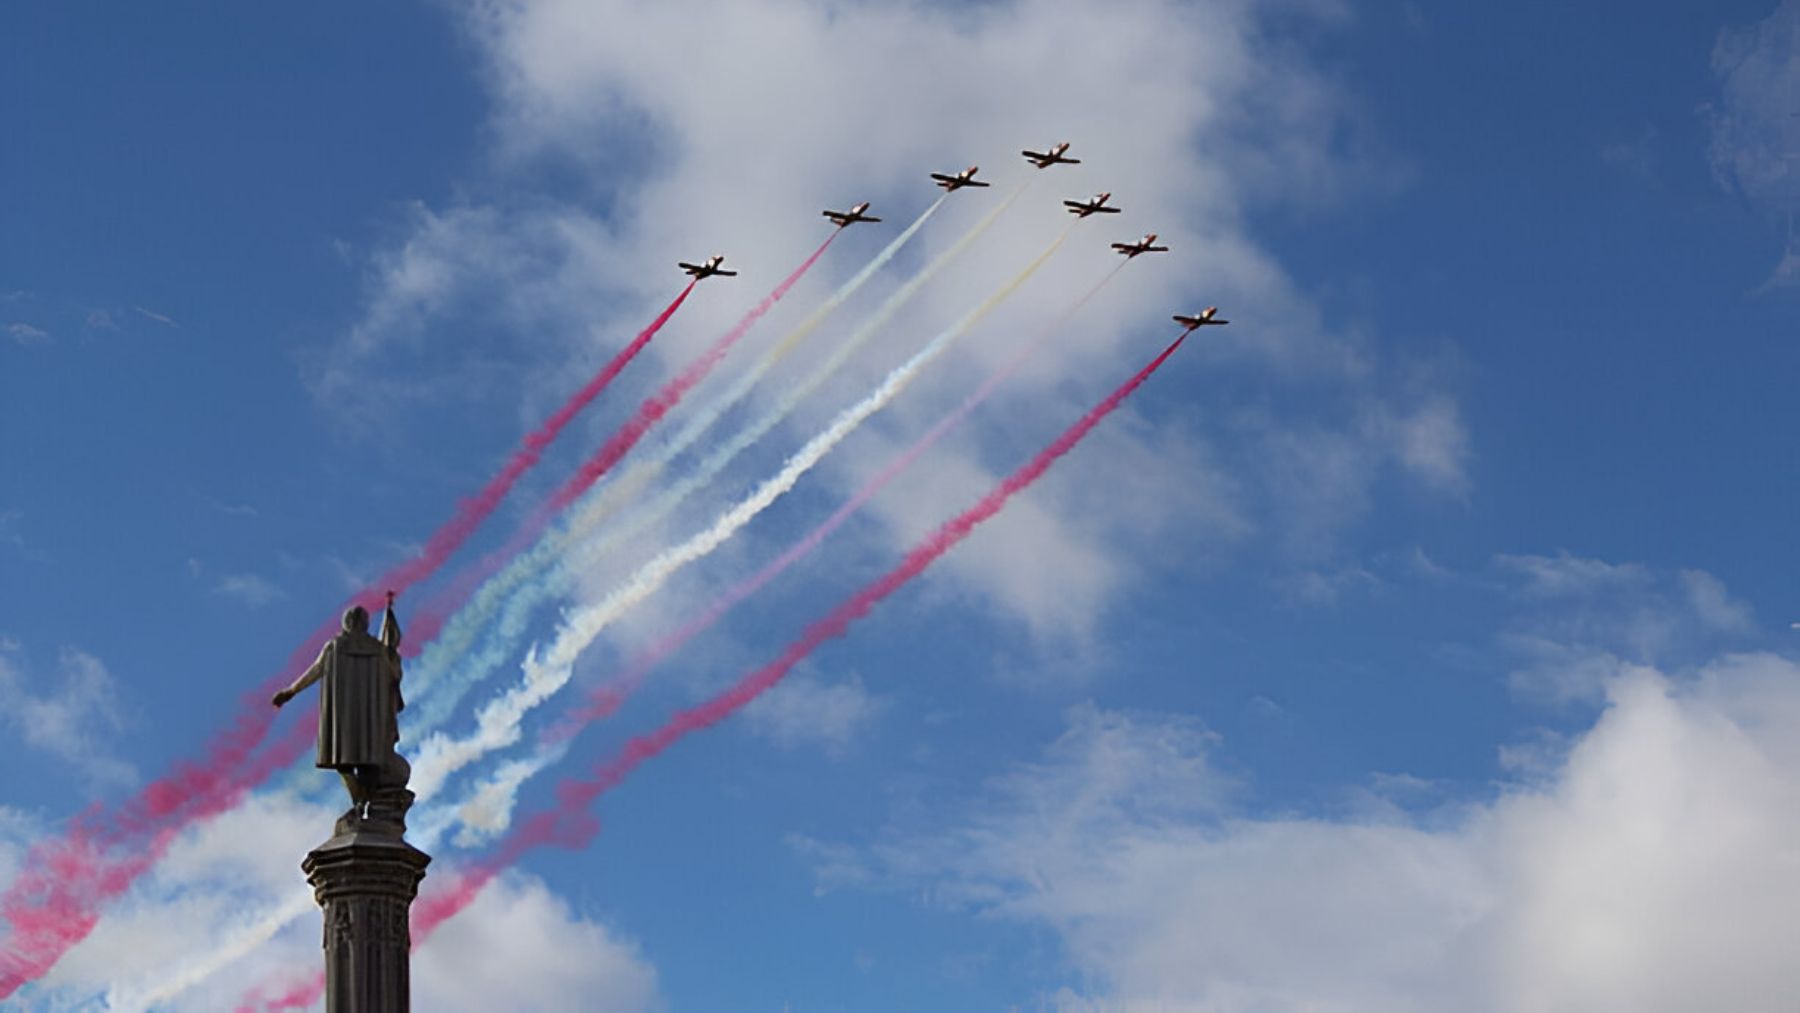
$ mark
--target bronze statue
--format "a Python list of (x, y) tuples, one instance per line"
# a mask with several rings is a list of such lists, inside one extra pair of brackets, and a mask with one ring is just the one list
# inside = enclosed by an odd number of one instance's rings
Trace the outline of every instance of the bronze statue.
[(397, 713), (405, 707), (400, 687), (403, 672), (398, 649), (402, 634), (393, 607), (394, 594), (390, 592), (379, 636), (369, 634), (369, 612), (359, 605), (345, 612), (342, 632), (324, 644), (315, 662), (291, 685), (275, 694), (271, 703), (278, 708), (315, 682), (320, 683), (317, 767), (336, 770), (343, 779), (353, 805), (338, 821), (340, 833), (372, 822), (397, 835), (404, 832), (404, 816), (414, 797), (406, 788), (411, 767), (395, 749), (398, 739)]

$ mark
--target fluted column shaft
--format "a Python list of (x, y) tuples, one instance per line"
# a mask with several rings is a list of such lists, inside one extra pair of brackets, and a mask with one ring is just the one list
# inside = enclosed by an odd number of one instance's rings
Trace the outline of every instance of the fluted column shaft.
[(301, 865), (324, 915), (323, 945), (325, 961), (327, 1013), (404, 1013), (410, 1009), (410, 907), (431, 858), (395, 835), (354, 832), (340, 835), (310, 852)]

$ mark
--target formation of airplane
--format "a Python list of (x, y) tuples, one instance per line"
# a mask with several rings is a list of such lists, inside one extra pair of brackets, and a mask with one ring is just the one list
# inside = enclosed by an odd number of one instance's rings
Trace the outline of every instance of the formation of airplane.
[(881, 218), (869, 216), (865, 213), (870, 207), (870, 203), (865, 201), (846, 211), (825, 210), (821, 213), (840, 228), (859, 222), (873, 223), (880, 222)]
[(1066, 140), (1055, 145), (1043, 153), (1025, 150), (1020, 153), (1037, 168), (1042, 169), (1055, 164), (1080, 164), (1080, 160), (1066, 157), (1065, 153), (1070, 145)]
[(1147, 233), (1143, 238), (1135, 242), (1129, 243), (1115, 242), (1111, 244), (1112, 249), (1125, 256), (1128, 260), (1145, 253), (1156, 252), (1166, 252), (1170, 249), (1166, 246), (1154, 245), (1157, 233)]
[(1111, 192), (1103, 192), (1086, 202), (1071, 200), (1062, 201), (1068, 211), (1081, 219), (1097, 213), (1118, 213), (1123, 209), (1107, 206), (1106, 202), (1111, 198)]
[(989, 187), (989, 183), (974, 180), (974, 176), (979, 169), (973, 165), (956, 174), (931, 173), (930, 175), (937, 185), (947, 191), (951, 192), (963, 187)]
[[(1066, 156), (1070, 143), (1065, 141), (1049, 147), (1044, 151), (1022, 150), (1021, 154), (1038, 170), (1059, 164), (1080, 164), (1080, 160)], [(1118, 214), (1122, 209), (1108, 204), (1111, 192), (1103, 192), (1086, 201), (1064, 200), (1063, 204), (1070, 213), (1081, 219), (1096, 214)], [(932, 172), (930, 176), (937, 186), (949, 192), (965, 187), (986, 188), (990, 183), (974, 179), (979, 167), (973, 165), (955, 174)], [(871, 203), (864, 201), (845, 211), (826, 209), (820, 213), (840, 229), (858, 223), (877, 223), (882, 219), (867, 214)], [(1113, 242), (1111, 248), (1129, 260), (1146, 253), (1167, 252), (1170, 247), (1156, 244), (1157, 233), (1148, 233), (1135, 242)], [(677, 266), (697, 280), (712, 276), (736, 276), (737, 271), (723, 269), (724, 255), (715, 255), (698, 264), (679, 262)], [(1190, 332), (1202, 327), (1227, 325), (1229, 320), (1217, 318), (1217, 307), (1207, 307), (1195, 314), (1176, 314), (1171, 318)]]
[(697, 280), (715, 275), (731, 277), (736, 276), (737, 272), (723, 269), (724, 255), (713, 255), (699, 265), (683, 262), (678, 262), (678, 267), (686, 273), (692, 276)]
[(1198, 313), (1191, 315), (1175, 314), (1172, 319), (1176, 322), (1182, 324), (1189, 332), (1204, 326), (1211, 326), (1226, 325), (1230, 321), (1216, 318), (1217, 307), (1208, 307)]

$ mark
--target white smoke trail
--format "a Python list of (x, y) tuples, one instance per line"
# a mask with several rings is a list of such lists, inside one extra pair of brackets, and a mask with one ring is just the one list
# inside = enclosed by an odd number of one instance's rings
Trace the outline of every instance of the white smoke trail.
[[(636, 493), (748, 391), (761, 372), (742, 381), (693, 422), (669, 447), (589, 498), (592, 505), (580, 511), (566, 527), (547, 537), (493, 578), (437, 639), (446, 646), (441, 653), (428, 649), (426, 656), (455, 661), (443, 684), (422, 707), (422, 716), (411, 722), (415, 735), (439, 726), (464, 694), (514, 657), (536, 606), (570, 586), (569, 567), (559, 567), (544, 578), (532, 579), (607, 517), (614, 506)], [(626, 527), (612, 532), (581, 557), (583, 566), (624, 539), (637, 534), (667, 514), (789, 415), (805, 397), (822, 385), (874, 336), (916, 293), (984, 233), (1027, 190), (1029, 177), (953, 244), (899, 288), (844, 341), (837, 344), (827, 358), (787, 394), (775, 408), (745, 428), (703, 461), (699, 468), (631, 517)], [(468, 649), (480, 627), (487, 626), (487, 638), (477, 651)], [(461, 628), (454, 640), (449, 636), (453, 627)]]
[(491, 776), (472, 789), (462, 803), (443, 806), (434, 814), (441, 821), (440, 832), (448, 829), (451, 823), (461, 824), (461, 829), (453, 841), (458, 847), (471, 848), (493, 839), (506, 831), (516, 804), (518, 791), (532, 776), (558, 762), (571, 749), (572, 738), (542, 744), (528, 756), (508, 761), (497, 768)]
[[(176, 966), (158, 981), (136, 987), (113, 985), (104, 996), (105, 1009), (125, 1013), (142, 1013), (166, 1004), (267, 943), (293, 922), (317, 910), (317, 903), (310, 889), (301, 888), (285, 895), (282, 901), (251, 924), (226, 936), (223, 942), (191, 961)], [(419, 848), (429, 851), (434, 848), (449, 822), (427, 808), (422, 814), (417, 808), (409, 816), (409, 839)], [(425, 795), (415, 792), (421, 802)]]
[(607, 626), (632, 607), (645, 600), (685, 566), (711, 553), (789, 490), (864, 421), (898, 396), (925, 368), (951, 346), (954, 341), (1011, 295), (1061, 247), (1074, 227), (1073, 221), (1044, 251), (1011, 280), (931, 340), (909, 360), (892, 370), (875, 390), (840, 412), (834, 421), (789, 457), (780, 470), (714, 520), (712, 525), (654, 557), (598, 602), (567, 615), (550, 647), (541, 655), (534, 649), (523, 664), (523, 682), (486, 704), (479, 713), (475, 732), (458, 740), (435, 734), (422, 744), (412, 777), (416, 791), (434, 791), (454, 772), (519, 739), (524, 716), (568, 683), (576, 660)]
[[(441, 761), (428, 759), (427, 753), (442, 736), (432, 736), (421, 749), (410, 784), (418, 802), (409, 817), (415, 841), (427, 849), (456, 823), (464, 824), (454, 843), (466, 848), (505, 830), (519, 786), (567, 752), (566, 742), (504, 764), (464, 804), (428, 804), (448, 776), (483, 753), (467, 756), (448, 746)], [(771, 428), (838, 369), (929, 280), (981, 235), (1026, 190), (1023, 184), (894, 294), (770, 413), (733, 439), (731, 455), (712, 454), (696, 473), (714, 474)], [(548, 584), (528, 586), (510, 601), (503, 597), (579, 534), (572, 529), (544, 539), (489, 582), (448, 625), (414, 665), (428, 670), (433, 658), (451, 658), (457, 637), (465, 650), (498, 606), (509, 606), (501, 626), (516, 644), (524, 625), (517, 618), (555, 589)], [(272, 939), (282, 928), (315, 908), (310, 892), (298, 892), (223, 945), (145, 989), (108, 995), (109, 1008), (143, 1010), (168, 1002)], [(506, 659), (507, 635), (497, 631), (473, 664), (458, 669), (467, 678), (436, 686), (409, 707), (408, 730), (432, 731), (448, 717), (463, 692)], [(534, 678), (528, 663), (523, 684), (506, 698), (491, 702), (478, 716), (477, 733), (467, 741), (500, 740), (495, 749), (517, 740), (517, 726), (523, 715), (562, 684)], [(640, 489), (748, 391), (754, 380), (740, 382), (692, 421), (645, 467), (635, 468), (604, 489), (631, 484)], [(941, 197), (902, 234), (787, 337), (777, 351), (796, 345), (879, 268), (884, 265), (943, 203)], [(650, 506), (652, 520), (673, 507), (675, 501), (665, 494)], [(598, 524), (606, 513), (590, 507), (578, 515)], [(681, 484), (683, 497), (704, 483), (690, 480)], [(767, 356), (754, 375), (758, 379), (773, 363)], [(528, 606), (519, 609), (516, 602), (529, 596)]]
[[(469, 651), (501, 607), (509, 603), (507, 596), (613, 512), (621, 504), (632, 499), (749, 392), (762, 377), (790, 353), (904, 247), (944, 203), (946, 195), (937, 199), (864, 267), (841, 286), (754, 365), (736, 378), (731, 388), (696, 412), (685, 425), (650, 457), (640, 460), (614, 481), (603, 484), (587, 495), (571, 520), (551, 531), (482, 585), (465, 605), (453, 616), (417, 661), (422, 686), (431, 684), (444, 675), (456, 675), (449, 689), (425, 698), (419, 715), (408, 721), (409, 739), (440, 726), (448, 717), (466, 689), (507, 660), (522, 631), (522, 619), (510, 624), (519, 628), (490, 636), (490, 647), (474, 656)], [(529, 596), (530, 602), (509, 611), (526, 615), (542, 598)]]
[(104, 997), (105, 1009), (127, 1013), (140, 1013), (170, 1002), (178, 996), (266, 943), (293, 921), (316, 909), (311, 890), (299, 889), (285, 897), (281, 904), (251, 925), (226, 937), (225, 941), (193, 961), (177, 967), (160, 981), (138, 988), (112, 986)]

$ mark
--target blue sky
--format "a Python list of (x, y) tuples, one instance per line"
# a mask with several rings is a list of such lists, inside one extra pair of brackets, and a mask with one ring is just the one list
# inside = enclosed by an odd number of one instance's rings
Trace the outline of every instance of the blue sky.
[[(706, 284), (457, 559), (491, 548), (646, 395), (824, 239), (818, 208), (872, 200), (887, 222), (851, 229), (721, 370), (742, 370), (932, 200), (923, 173), (980, 162), (996, 189), (960, 195), (805, 347), (827, 349), (1027, 172), (1014, 151), (1068, 137), (1083, 166), (1054, 170), (771, 438), (534, 619), (532, 639), (707, 521), (931, 335), (1010, 276), (1059, 229), (1057, 200), (1109, 188), (1128, 212), (1084, 227), (1043, 273), (773, 508), (610, 630), (574, 670), (583, 688), (816, 522), (1110, 267), (1104, 243), (1158, 230), (1175, 250), (1131, 265), (980, 413), (814, 557), (691, 646), (570, 758), (580, 766), (746, 671), (1039, 447), (1163, 346), (1169, 313), (1217, 302), (1234, 324), (1192, 343), (1042, 484), (747, 713), (668, 752), (599, 804), (604, 834), (581, 853), (540, 852), (417, 956), (425, 999), (673, 1009), (1291, 1009), (1772, 1008), (1796, 972), (1747, 937), (1800, 891), (1778, 843), (1791, 838), (1800, 703), (1791, 576), (1800, 285), (1800, 3), (1428, 5), (1306, 2), (900, 5), (761, 0), (703, 19), (684, 4), (517, 2), (270, 10), (22, 4), (0, 14), (6, 142), (0, 164), (0, 704), (9, 742), (0, 807), (0, 883), (32, 841), (192, 755), (348, 591), (414, 550), (540, 421), (680, 289), (672, 262), (724, 251), (744, 275)], [(275, 909), (338, 800), (306, 770), (189, 837), (31, 992), (30, 1005), (135, 1007), (244, 928), (205, 915)], [(167, 999), (167, 1008), (212, 1008), (317, 949), (311, 913)], [(728, 424), (768, 405), (818, 354), (802, 350)], [(448, 727), (515, 678), (523, 646)], [(542, 992), (520, 997), (499, 966), (541, 974)], [(550, 799), (548, 775), (524, 788), (526, 808)], [(443, 843), (435, 871), (479, 854)], [(458, 776), (454, 796), (515, 749)]]

